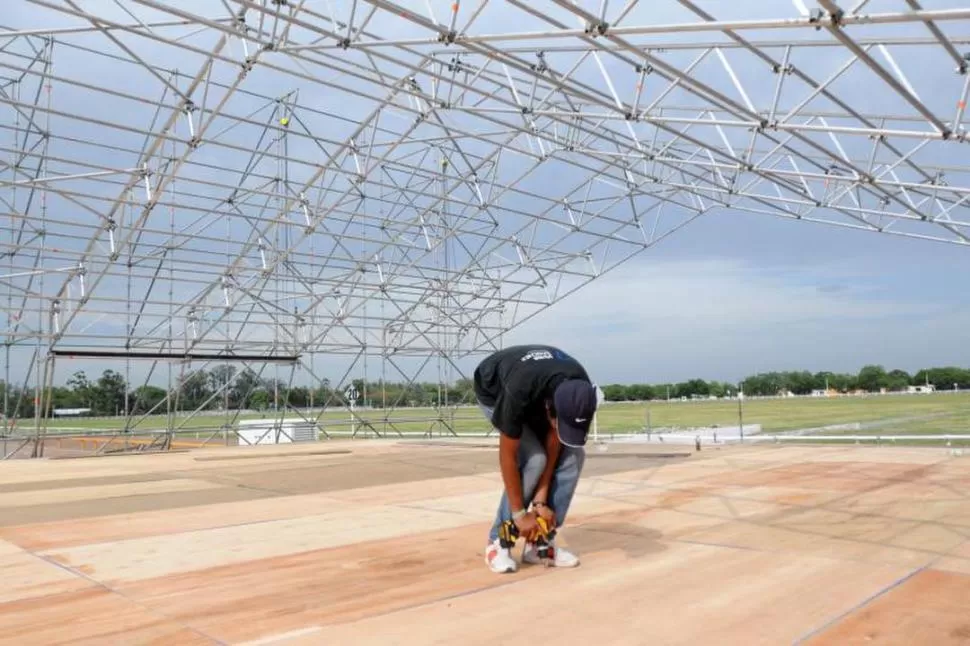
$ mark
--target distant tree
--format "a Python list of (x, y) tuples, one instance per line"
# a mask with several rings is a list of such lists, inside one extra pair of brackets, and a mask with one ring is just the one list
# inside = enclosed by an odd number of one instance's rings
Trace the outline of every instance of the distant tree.
[(970, 370), (957, 367), (950, 366), (920, 370), (913, 377), (911, 382), (915, 385), (921, 385), (928, 382), (940, 390), (953, 388), (954, 383), (960, 389), (970, 388)]
[(792, 372), (788, 374), (788, 387), (795, 395), (801, 395), (810, 394), (815, 387), (815, 378), (809, 371), (801, 371), (797, 372)]
[(67, 381), (67, 385), (71, 390), (74, 395), (74, 401), (81, 407), (94, 408), (94, 404), (93, 397), (94, 393), (92, 384), (88, 380), (84, 371), (76, 371)]
[(209, 386), (212, 392), (217, 392), (221, 393), (218, 399), (220, 403), (225, 401), (228, 396), (231, 400), (232, 385), (236, 377), (237, 370), (236, 366), (230, 365), (220, 365), (211, 369), (208, 373)]
[(886, 387), (891, 391), (900, 391), (905, 390), (911, 383), (912, 379), (908, 373), (902, 370), (894, 369), (887, 374)]
[(241, 371), (236, 378), (230, 390), (229, 407), (233, 409), (242, 409), (253, 407), (251, 400), (252, 396), (257, 392), (260, 386), (260, 382), (256, 373), (247, 367)]
[(168, 393), (165, 389), (152, 385), (143, 385), (133, 390), (129, 396), (130, 412), (133, 415), (150, 413), (159, 414), (167, 412), (167, 406), (163, 404), (159, 405), (164, 401)]
[(605, 399), (608, 401), (624, 401), (627, 397), (627, 387), (619, 384), (610, 384), (600, 387), (603, 391)]
[(888, 376), (883, 366), (877, 365), (867, 365), (860, 370), (857, 380), (857, 384), (859, 388), (872, 392), (876, 392), (883, 388), (888, 387)]
[(178, 399), (180, 410), (194, 410), (207, 403), (211, 404), (209, 400), (213, 393), (209, 376), (204, 370), (197, 370), (189, 373), (184, 376), (180, 383), (180, 389)]
[(677, 384), (676, 389), (676, 397), (708, 396), (710, 389), (708, 384), (705, 380), (695, 378), (685, 382)]
[(127, 384), (123, 375), (113, 370), (105, 370), (102, 375), (91, 389), (91, 398), (95, 415), (116, 415), (120, 413), (125, 413), (125, 397), (127, 390)]
[(627, 395), (629, 399), (637, 401), (644, 401), (652, 399), (655, 395), (655, 390), (649, 384), (634, 384), (627, 387)]
[(264, 390), (259, 390), (252, 394), (252, 395), (249, 399), (249, 407), (262, 411), (268, 409), (270, 402), (270, 395)]
[(292, 386), (286, 394), (288, 404), (293, 407), (302, 408), (309, 405), (309, 389), (304, 386)]

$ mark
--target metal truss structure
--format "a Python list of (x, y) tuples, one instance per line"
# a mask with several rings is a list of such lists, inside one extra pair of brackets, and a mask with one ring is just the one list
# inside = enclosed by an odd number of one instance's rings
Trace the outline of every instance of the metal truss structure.
[[(282, 364), (287, 384), (333, 381), (338, 390), (355, 378), (448, 381), (462, 374), (460, 359), (500, 346), (503, 334), (706, 214), (742, 212), (963, 245), (970, 241), (970, 169), (965, 110), (970, 90), (970, 8), (923, 0), (831, 0), (786, 2), (674, 0), (210, 0), (188, 3), (165, 0), (16, 0), (0, 19), (0, 240), (7, 388), (18, 379), (43, 403), (58, 371), (80, 356), (149, 367), (144, 379), (167, 378), (169, 413), (187, 367), (237, 362), (261, 371)], [(39, 447), (46, 423), (38, 411), (31, 430)]]

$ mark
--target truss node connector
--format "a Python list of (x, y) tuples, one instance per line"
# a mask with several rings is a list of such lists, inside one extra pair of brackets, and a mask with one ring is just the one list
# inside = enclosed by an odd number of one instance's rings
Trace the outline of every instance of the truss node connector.
[(541, 50), (536, 52), (536, 56), (539, 62), (530, 64), (530, 68), (534, 71), (539, 73), (543, 73), (547, 71), (548, 67), (545, 61), (545, 53)]
[(231, 280), (230, 275), (226, 274), (221, 276), (220, 280), (226, 309), (231, 308), (231, 301), (230, 294)]
[(832, 27), (837, 28), (841, 28), (843, 23), (844, 11), (840, 7), (834, 12), (829, 14)]
[(117, 261), (120, 254), (116, 247), (115, 234), (117, 227), (116, 221), (112, 218), (108, 218), (104, 228), (108, 232), (110, 249), (109, 260), (113, 262)]
[(607, 34), (610, 26), (608, 22), (604, 21), (600, 21), (595, 23), (588, 23), (585, 30), (585, 33), (595, 36), (602, 36)]
[(824, 10), (816, 8), (810, 11), (809, 18), (809, 23), (815, 25), (817, 31), (821, 30), (822, 26), (822, 21), (826, 15)]
[(246, 74), (254, 68), (257, 59), (253, 56), (248, 56), (245, 60), (241, 65), (242, 66), (244, 75)]
[(60, 321), (61, 305), (60, 300), (55, 298), (51, 302), (51, 312), (50, 312), (53, 329), (56, 334), (60, 334)]
[(202, 138), (197, 135), (191, 138), (188, 142), (188, 145), (192, 151), (198, 149), (202, 142)]
[(962, 55), (963, 60), (955, 70), (961, 75), (966, 75), (968, 71), (968, 65), (970, 65), (970, 52), (967, 52)]
[(437, 40), (440, 42), (447, 44), (453, 44), (457, 37), (457, 33), (454, 29), (444, 33), (440, 33)]
[(447, 67), (448, 71), (457, 73), (464, 71), (464, 66), (461, 60), (459, 55), (455, 55), (457, 56), (453, 57)]
[(194, 305), (188, 312), (187, 317), (187, 323), (193, 339), (198, 339), (198, 325), (199, 317), (197, 309)]
[(351, 39), (347, 37), (343, 37), (338, 43), (341, 48), (342, 49), (346, 50), (350, 47), (351, 43)]

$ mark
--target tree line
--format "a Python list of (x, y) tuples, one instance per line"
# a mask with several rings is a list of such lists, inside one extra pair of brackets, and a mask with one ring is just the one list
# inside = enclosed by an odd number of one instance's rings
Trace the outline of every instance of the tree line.
[[(75, 372), (63, 386), (54, 386), (48, 396), (43, 397), (42, 415), (51, 416), (58, 412), (81, 409), (92, 416), (166, 414), (170, 412), (240, 410), (274, 410), (286, 408), (365, 406), (380, 408), (446, 405), (474, 403), (471, 381), (464, 378), (449, 386), (432, 383), (389, 382), (356, 380), (335, 386), (326, 378), (314, 387), (292, 384), (285, 380), (262, 377), (250, 369), (239, 370), (232, 366), (218, 366), (210, 370), (202, 369), (186, 373), (169, 389), (149, 384), (130, 388), (122, 374), (107, 369), (94, 381), (83, 371)], [(5, 417), (34, 418), (42, 398), (35, 398), (34, 388), (23, 388), (0, 381), (0, 395)]]
[[(218, 366), (210, 370), (197, 370), (184, 374), (171, 390), (153, 385), (129, 386), (121, 373), (108, 369), (93, 381), (82, 371), (74, 373), (63, 386), (53, 386), (49, 397), (44, 397), (44, 414), (50, 416), (58, 409), (87, 409), (89, 415), (139, 415), (200, 410), (272, 410), (284, 408), (363, 406), (378, 408), (475, 404), (471, 379), (460, 379), (450, 385), (431, 383), (366, 381), (358, 379), (346, 384), (333, 385), (325, 378), (318, 386), (290, 385), (283, 380), (262, 377), (250, 369), (237, 370), (234, 366)], [(930, 384), (941, 390), (970, 388), (970, 370), (957, 367), (929, 368), (910, 374), (902, 370), (886, 370), (882, 365), (864, 366), (857, 374), (798, 371), (760, 373), (743, 379), (740, 384), (696, 379), (675, 383), (647, 384), (610, 384), (601, 386), (608, 401), (634, 401), (737, 396), (739, 384), (747, 396), (772, 396), (788, 392), (804, 396), (820, 389), (846, 393), (860, 390), (870, 392), (902, 392), (910, 386)], [(5, 417), (28, 418), (36, 415), (34, 390), (0, 383)]]
[(937, 390), (970, 388), (970, 370), (957, 367), (944, 367), (924, 369), (912, 374), (900, 369), (888, 370), (880, 365), (866, 365), (857, 374), (799, 371), (765, 372), (750, 376), (735, 384), (695, 379), (684, 382), (658, 385), (642, 384), (625, 385), (613, 384), (602, 387), (608, 401), (724, 397), (736, 397), (740, 385), (746, 396), (774, 396), (790, 392), (795, 395), (807, 395), (815, 391), (828, 391), (838, 393), (862, 391), (873, 393), (905, 391), (911, 386), (933, 385)]

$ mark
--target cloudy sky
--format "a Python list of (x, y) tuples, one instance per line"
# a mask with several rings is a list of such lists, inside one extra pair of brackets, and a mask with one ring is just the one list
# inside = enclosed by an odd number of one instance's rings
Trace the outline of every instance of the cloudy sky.
[(970, 293), (965, 287), (970, 265), (970, 249), (961, 247), (722, 211), (700, 220), (626, 266), (626, 270), (608, 276), (543, 313), (506, 338), (511, 342), (541, 341), (560, 344), (585, 362), (598, 380), (605, 382), (659, 382), (700, 378), (733, 380), (758, 371), (793, 369), (855, 371), (870, 362), (912, 371), (935, 365), (970, 365), (970, 347), (964, 342), (970, 329)]

